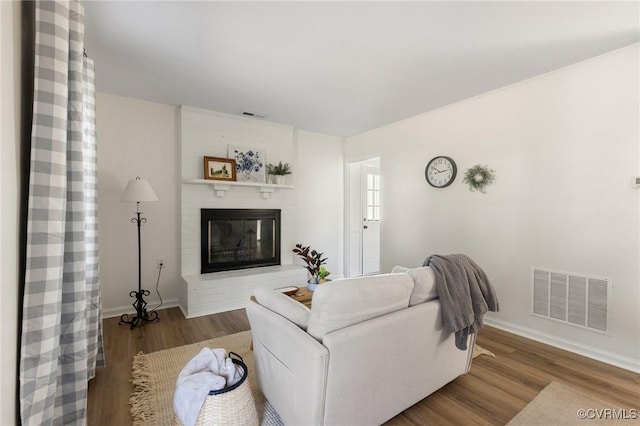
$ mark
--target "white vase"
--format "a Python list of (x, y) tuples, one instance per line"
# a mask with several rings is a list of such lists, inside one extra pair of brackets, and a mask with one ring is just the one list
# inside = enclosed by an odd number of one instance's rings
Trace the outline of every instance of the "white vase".
[(286, 175), (274, 175), (275, 184), (280, 185), (285, 185), (286, 177)]

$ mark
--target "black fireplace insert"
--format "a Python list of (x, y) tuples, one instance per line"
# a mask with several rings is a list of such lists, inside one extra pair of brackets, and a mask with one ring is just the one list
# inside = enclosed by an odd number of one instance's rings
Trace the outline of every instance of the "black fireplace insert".
[(206, 273), (241, 269), (276, 265), (280, 265), (280, 250), (281, 210), (271, 209), (201, 209), (201, 273)]

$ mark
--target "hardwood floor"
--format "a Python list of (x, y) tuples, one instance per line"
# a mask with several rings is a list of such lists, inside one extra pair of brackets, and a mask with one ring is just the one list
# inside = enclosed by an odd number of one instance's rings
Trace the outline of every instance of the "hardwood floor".
[(463, 424), (504, 425), (521, 410), (545, 387), (553, 381), (564, 383), (593, 396), (627, 409), (640, 409), (640, 374), (619, 368), (537, 342), (491, 327), (484, 327), (478, 334), (477, 344), (495, 353), (496, 358), (481, 356), (474, 359), (470, 373), (460, 377), (389, 421), (387, 425), (459, 425)]
[(88, 425), (107, 426), (113, 425), (122, 426), (131, 424), (128, 401), (133, 388), (130, 382), (132, 359), (140, 351), (148, 353), (236, 333), (251, 329), (244, 310), (240, 310), (190, 319), (186, 319), (179, 308), (171, 308), (158, 311), (161, 322), (152, 322), (132, 330), (126, 325), (118, 325), (120, 318), (110, 318), (103, 321), (104, 330), (103, 334), (106, 368), (97, 370), (95, 378), (90, 381), (88, 403)]
[[(495, 353), (496, 357), (480, 356), (475, 359), (470, 373), (460, 377), (389, 421), (386, 425), (503, 425), (513, 417), (547, 385), (553, 381), (561, 382), (624, 408), (640, 409), (640, 375), (533, 341), (490, 327), (484, 327), (478, 335), (478, 344)], [(147, 353), (201, 341), (250, 329), (245, 312), (240, 310), (186, 320), (178, 307), (159, 311), (161, 321), (132, 330), (124, 325), (118, 326), (119, 317), (104, 320), (104, 344), (107, 367), (99, 370), (89, 386), (89, 425), (129, 425), (130, 421), (128, 399), (133, 387), (129, 383), (133, 356), (140, 351)]]

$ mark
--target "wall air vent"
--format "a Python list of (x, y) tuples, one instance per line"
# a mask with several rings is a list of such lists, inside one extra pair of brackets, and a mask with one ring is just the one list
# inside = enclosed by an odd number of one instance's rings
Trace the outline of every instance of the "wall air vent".
[(611, 278), (590, 277), (586, 275), (554, 271), (537, 268), (532, 268), (531, 280), (532, 296), (532, 313), (537, 316), (603, 333), (608, 333), (611, 321), (611, 314), (610, 305), (612, 293)]
[(241, 115), (254, 118), (265, 119), (268, 117), (266, 114), (260, 114), (247, 111), (243, 111), (241, 114)]

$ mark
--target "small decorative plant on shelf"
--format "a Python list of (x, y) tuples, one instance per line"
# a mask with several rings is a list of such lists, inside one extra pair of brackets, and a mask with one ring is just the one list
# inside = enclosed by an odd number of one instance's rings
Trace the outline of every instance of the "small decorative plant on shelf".
[(469, 191), (475, 191), (477, 190), (483, 193), (486, 193), (486, 187), (492, 184), (495, 180), (495, 171), (491, 169), (486, 165), (483, 165), (478, 164), (466, 170), (464, 174), (463, 182), (469, 185)]
[(278, 184), (283, 185), (285, 181), (285, 176), (291, 174), (291, 170), (288, 162), (283, 164), (281, 160), (277, 165), (268, 164), (266, 170), (268, 174), (275, 177), (275, 183)]
[(309, 274), (308, 285), (307, 287), (311, 290), (315, 289), (322, 279), (326, 280), (326, 277), (330, 274), (323, 265), (328, 258), (323, 258), (323, 253), (310, 248), (310, 246), (304, 246), (301, 244), (296, 244), (295, 248), (292, 251), (302, 259), (306, 264), (306, 268)]

